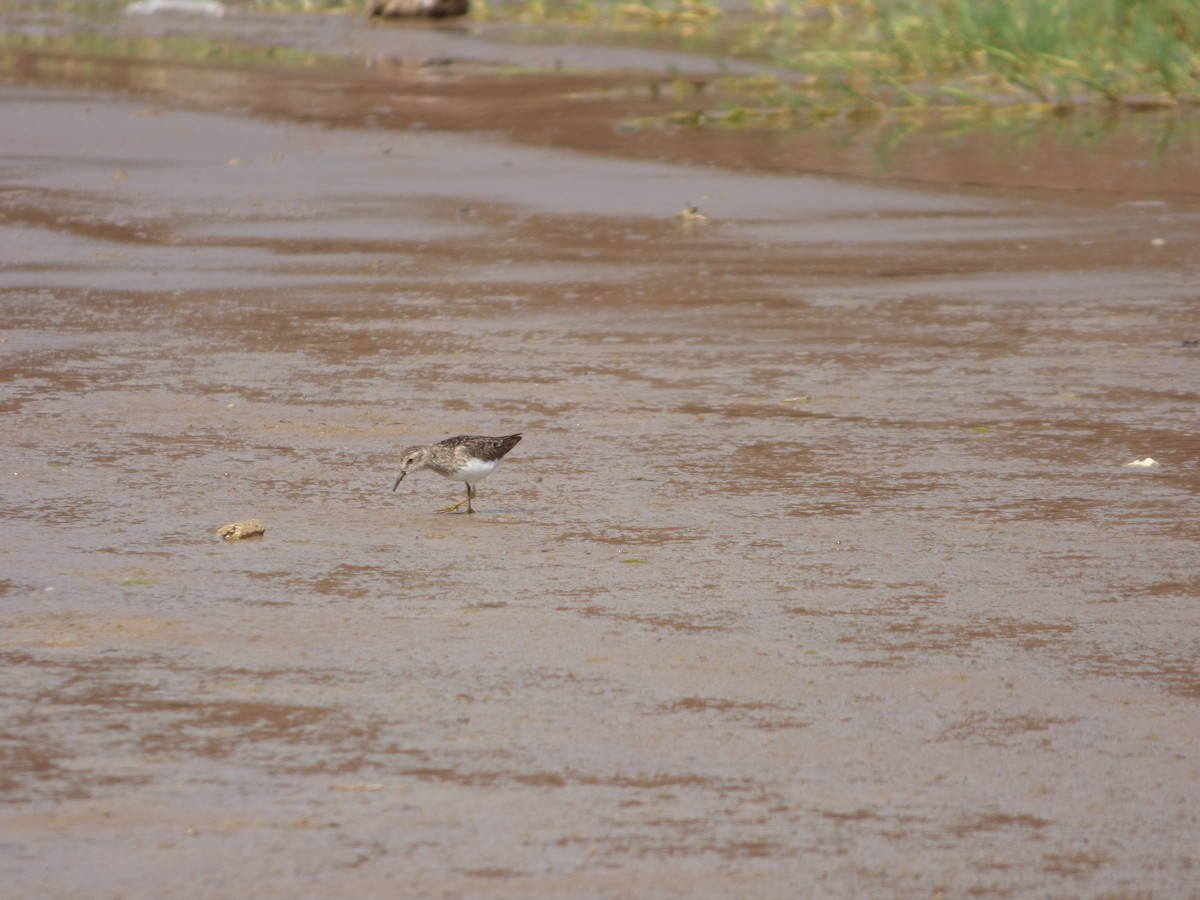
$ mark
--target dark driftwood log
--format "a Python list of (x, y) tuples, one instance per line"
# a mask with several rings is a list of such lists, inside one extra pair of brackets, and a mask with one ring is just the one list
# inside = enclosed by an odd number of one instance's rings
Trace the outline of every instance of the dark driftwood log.
[(463, 15), (467, 13), (469, 8), (469, 0), (370, 0), (368, 8), (369, 15), (387, 18), (406, 18), (417, 17), (440, 18)]

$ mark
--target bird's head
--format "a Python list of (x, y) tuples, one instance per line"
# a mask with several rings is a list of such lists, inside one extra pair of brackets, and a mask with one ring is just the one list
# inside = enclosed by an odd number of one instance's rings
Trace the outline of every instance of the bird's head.
[(424, 447), (411, 447), (404, 451), (402, 457), (401, 470), (393, 486), (394, 492), (400, 483), (409, 472), (418, 471), (426, 466), (429, 451)]

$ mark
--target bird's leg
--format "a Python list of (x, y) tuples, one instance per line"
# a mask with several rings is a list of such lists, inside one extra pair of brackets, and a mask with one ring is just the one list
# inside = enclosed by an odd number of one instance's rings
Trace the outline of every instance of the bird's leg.
[(470, 501), (473, 496), (471, 486), (468, 482), (467, 487), (468, 494), (466, 498), (448, 507), (439, 510), (439, 512), (450, 512), (455, 510), (462, 506), (465, 502), (468, 506), (468, 512), (473, 512), (470, 506)]

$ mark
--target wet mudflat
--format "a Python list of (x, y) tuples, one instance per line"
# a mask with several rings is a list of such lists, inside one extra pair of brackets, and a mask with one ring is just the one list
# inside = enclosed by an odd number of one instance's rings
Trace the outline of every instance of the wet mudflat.
[[(0, 396), (5, 425), (0, 570), (4, 686), (0, 706), (0, 873), (15, 896), (1190, 896), (1199, 892), (1198, 402), (1200, 391), (1200, 205), (1190, 190), (1084, 192), (834, 180), (769, 170), (672, 163), (681, 136), (662, 134), (659, 153), (593, 154), (474, 131), (323, 121), (315, 97), (263, 91), (243, 72), (234, 90), (127, 84), (86, 91), (58, 76), (3, 88)], [(476, 515), (437, 515), (463, 488), (421, 472), (390, 493), (402, 446), (455, 434), (520, 432), (526, 437), (479, 490)], [(265, 538), (223, 544), (215, 529), (253, 515), (267, 523)], [(672, 218), (689, 199), (713, 215), (705, 224)]]

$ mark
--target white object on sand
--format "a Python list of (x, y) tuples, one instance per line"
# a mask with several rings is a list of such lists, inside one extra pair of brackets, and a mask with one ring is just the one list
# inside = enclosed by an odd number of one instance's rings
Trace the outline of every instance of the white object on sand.
[(1127, 467), (1132, 467), (1149, 468), (1159, 466), (1159, 463), (1151, 457), (1147, 457), (1143, 459), (1134, 460), (1124, 465)]
[(125, 11), (127, 15), (150, 15), (160, 13), (184, 13), (220, 17), (225, 14), (225, 6), (217, 0), (138, 0), (127, 5)]

